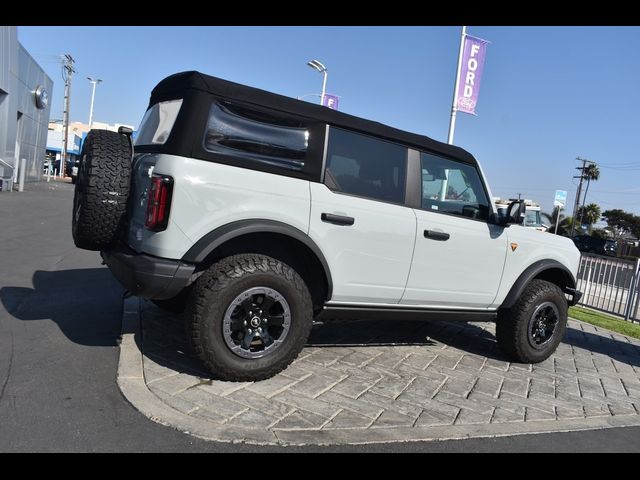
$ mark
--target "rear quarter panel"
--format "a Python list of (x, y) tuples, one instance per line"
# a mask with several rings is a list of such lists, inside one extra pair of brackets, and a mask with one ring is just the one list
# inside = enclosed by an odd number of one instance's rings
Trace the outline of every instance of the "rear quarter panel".
[(268, 219), (282, 222), (309, 233), (310, 194), (308, 181), (289, 177), (183, 157), (162, 154), (157, 156), (153, 173), (173, 176), (174, 182), (169, 225), (166, 231), (155, 233), (147, 232), (141, 248), (145, 253), (171, 258), (181, 258), (193, 244), (205, 235), (219, 227), (234, 221), (250, 219)]

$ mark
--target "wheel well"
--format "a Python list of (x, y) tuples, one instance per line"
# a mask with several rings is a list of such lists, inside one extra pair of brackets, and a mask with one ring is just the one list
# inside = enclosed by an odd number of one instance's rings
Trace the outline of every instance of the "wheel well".
[(314, 310), (319, 310), (324, 304), (328, 298), (329, 286), (327, 276), (320, 261), (310, 248), (300, 241), (284, 234), (269, 232), (257, 232), (242, 235), (232, 238), (214, 249), (197, 268), (197, 270), (205, 270), (218, 260), (235, 254), (248, 253), (263, 254), (281, 261), (296, 270), (305, 282), (308, 288), (312, 298)]
[(566, 288), (575, 288), (574, 282), (570, 275), (565, 271), (561, 269), (557, 268), (549, 268), (537, 274), (533, 279), (539, 279), (548, 281), (555, 284), (560, 287), (564, 292)]
[(547, 281), (556, 285), (563, 291), (570, 294), (576, 288), (575, 281), (572, 274), (560, 263), (553, 260), (542, 260), (531, 265), (521, 274), (513, 285), (499, 308), (504, 309), (508, 309), (512, 307), (520, 297), (529, 283), (534, 279), (539, 279)]

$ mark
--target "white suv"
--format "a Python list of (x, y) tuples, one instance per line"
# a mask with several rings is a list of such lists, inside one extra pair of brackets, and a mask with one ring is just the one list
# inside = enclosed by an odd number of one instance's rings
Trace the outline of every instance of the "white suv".
[(230, 380), (257, 380), (270, 377), (287, 366), (305, 345), (314, 318), (357, 318), (483, 320), (497, 319), (497, 342), (511, 360), (536, 363), (549, 357), (562, 339), (566, 326), (567, 305), (577, 303), (576, 278), (580, 254), (571, 240), (508, 226), (522, 223), (525, 205), (513, 202), (504, 220), (497, 216), (491, 193), (475, 158), (461, 148), (319, 106), (193, 72), (183, 72), (164, 79), (154, 89), (134, 145), (129, 131), (91, 130), (85, 142), (74, 199), (73, 232), (77, 247), (99, 251), (114, 275), (131, 292), (154, 301), (164, 309), (184, 312), (194, 350), (215, 377)]

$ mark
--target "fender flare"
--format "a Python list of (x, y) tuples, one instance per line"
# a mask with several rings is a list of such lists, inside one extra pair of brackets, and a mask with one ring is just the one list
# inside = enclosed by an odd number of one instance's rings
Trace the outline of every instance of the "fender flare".
[(520, 297), (531, 280), (532, 280), (541, 273), (547, 270), (554, 269), (558, 269), (564, 274), (566, 285), (561, 288), (567, 293), (574, 294), (576, 285), (576, 281), (572, 273), (566, 267), (556, 260), (547, 259), (536, 262), (529, 266), (517, 279), (502, 303), (499, 308), (504, 309), (512, 307)]
[(182, 261), (198, 265), (206, 259), (208, 255), (221, 245), (234, 238), (251, 233), (278, 233), (292, 238), (304, 244), (316, 257), (322, 266), (327, 282), (327, 300), (331, 299), (332, 293), (332, 278), (329, 266), (323, 253), (314, 241), (304, 232), (285, 223), (266, 219), (248, 219), (229, 223), (214, 230), (205, 235), (192, 246), (182, 257)]

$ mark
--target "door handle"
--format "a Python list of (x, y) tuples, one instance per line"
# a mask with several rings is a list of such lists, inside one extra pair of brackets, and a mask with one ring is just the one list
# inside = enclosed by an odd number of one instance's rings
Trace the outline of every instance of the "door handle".
[(448, 233), (430, 230), (424, 230), (424, 237), (427, 238), (439, 241), (445, 241), (447, 240), (451, 237)]
[(321, 213), (321, 220), (324, 222), (330, 223), (338, 225), (350, 226), (354, 224), (355, 220), (353, 217), (346, 216), (327, 213)]

